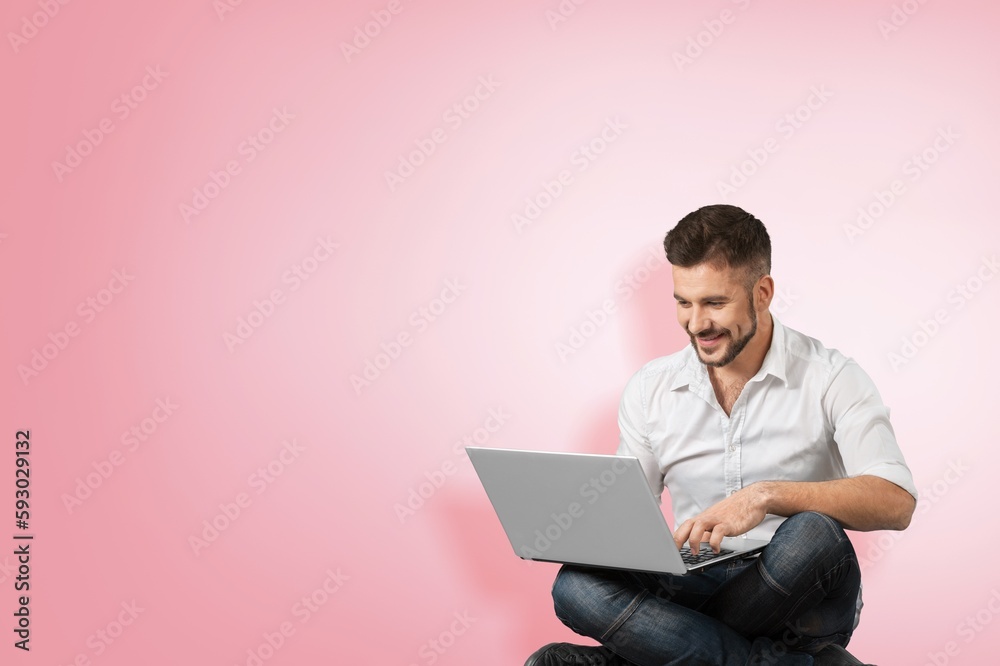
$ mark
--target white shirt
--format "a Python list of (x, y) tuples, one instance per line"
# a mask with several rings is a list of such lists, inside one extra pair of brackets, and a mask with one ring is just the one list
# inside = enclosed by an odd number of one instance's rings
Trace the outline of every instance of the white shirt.
[[(728, 417), (718, 402), (706, 369), (692, 347), (645, 364), (626, 384), (619, 410), (620, 443), (617, 454), (638, 457), (654, 495), (659, 499), (665, 485), (670, 495), (676, 526), (751, 483), (767, 480), (822, 481), (868, 474), (886, 479), (917, 496), (913, 479), (895, 439), (888, 411), (870, 377), (851, 359), (784, 325), (772, 317), (774, 324), (771, 345), (757, 374), (747, 382)], [(769, 514), (760, 525), (746, 534), (751, 538), (770, 538), (785, 518)]]

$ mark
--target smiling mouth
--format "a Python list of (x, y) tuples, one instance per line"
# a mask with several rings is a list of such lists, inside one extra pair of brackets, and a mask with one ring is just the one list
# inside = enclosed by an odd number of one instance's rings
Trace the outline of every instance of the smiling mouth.
[(720, 332), (709, 335), (700, 335), (696, 337), (700, 345), (704, 347), (713, 347), (719, 343), (725, 336), (722, 332)]

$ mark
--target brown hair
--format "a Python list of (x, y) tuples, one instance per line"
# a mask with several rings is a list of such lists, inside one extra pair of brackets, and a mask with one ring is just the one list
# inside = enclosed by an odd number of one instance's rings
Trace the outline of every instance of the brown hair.
[(719, 267), (725, 266), (742, 271), (748, 290), (761, 277), (770, 273), (771, 263), (771, 244), (766, 228), (758, 219), (737, 206), (722, 204), (704, 206), (686, 215), (665, 236), (664, 247), (668, 261), (673, 265), (688, 268), (706, 262)]

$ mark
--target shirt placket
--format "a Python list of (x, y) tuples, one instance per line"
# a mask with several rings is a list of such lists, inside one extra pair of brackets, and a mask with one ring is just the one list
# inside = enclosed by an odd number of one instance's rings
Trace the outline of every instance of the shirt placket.
[(726, 497), (732, 495), (743, 487), (741, 457), (742, 459), (742, 445), (741, 434), (746, 412), (745, 406), (746, 402), (745, 396), (741, 395), (733, 406), (729, 418), (723, 417), (724, 447), (724, 474)]

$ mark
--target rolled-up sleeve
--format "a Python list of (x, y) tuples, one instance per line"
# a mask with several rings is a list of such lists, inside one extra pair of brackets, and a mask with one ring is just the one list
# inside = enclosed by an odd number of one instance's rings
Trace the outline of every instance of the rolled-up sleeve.
[(907, 491), (916, 499), (917, 493), (911, 472), (907, 466), (897, 442), (889, 417), (889, 412), (869, 375), (854, 360), (846, 359), (844, 363), (834, 368), (824, 399), (824, 408), (848, 476), (870, 475), (886, 479)]
[(658, 503), (661, 502), (661, 496), (664, 488), (662, 471), (656, 456), (652, 450), (648, 435), (647, 408), (641, 370), (631, 377), (624, 390), (620, 404), (618, 421), (620, 434), (617, 455), (636, 457), (639, 461), (649, 486)]

